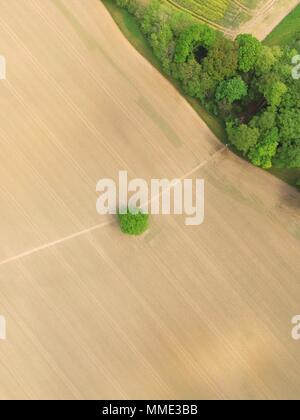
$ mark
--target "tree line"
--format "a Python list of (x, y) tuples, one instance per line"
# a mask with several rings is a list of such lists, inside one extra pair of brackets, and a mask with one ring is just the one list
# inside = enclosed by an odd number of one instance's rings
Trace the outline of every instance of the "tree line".
[(225, 121), (229, 143), (250, 160), (254, 165), (267, 169), (273, 166), (280, 168), (300, 168), (300, 80), (295, 80), (292, 76), (293, 65), (292, 60), (298, 53), (300, 46), (300, 32), (291, 45), (268, 47), (249, 34), (241, 34), (234, 40), (229, 39), (219, 32), (197, 21), (188, 14), (175, 10), (163, 1), (155, 0), (146, 3), (135, 0), (115, 0), (119, 6), (124, 7), (138, 19), (142, 32), (147, 38), (155, 54), (167, 74), (180, 81), (186, 94), (198, 99), (207, 110)]

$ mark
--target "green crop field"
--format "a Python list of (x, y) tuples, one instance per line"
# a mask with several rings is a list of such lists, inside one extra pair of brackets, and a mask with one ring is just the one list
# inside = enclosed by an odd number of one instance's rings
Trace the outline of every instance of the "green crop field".
[(266, 0), (238, 0), (237, 2), (250, 9), (255, 9), (263, 6), (266, 2)]
[(213, 21), (218, 22), (223, 21), (225, 14), (229, 8), (230, 4), (230, 0), (212, 0), (208, 3), (201, 0), (170, 0), (170, 2), (180, 6), (187, 10), (197, 14), (202, 17), (205, 17)]
[(186, 11), (202, 20), (205, 20), (228, 27), (234, 27), (238, 25), (241, 21), (241, 16), (245, 21), (244, 13), (245, 13), (237, 3), (231, 0), (212, 0), (208, 1), (200, 0), (166, 0), (173, 6)]
[(165, 0), (174, 7), (187, 12), (199, 19), (228, 29), (237, 29), (242, 24), (246, 22), (263, 8), (269, 4), (262, 0), (186, 0)]

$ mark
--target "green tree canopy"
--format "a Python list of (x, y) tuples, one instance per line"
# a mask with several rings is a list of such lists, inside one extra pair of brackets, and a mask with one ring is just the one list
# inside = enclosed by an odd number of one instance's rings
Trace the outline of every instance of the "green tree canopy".
[(174, 63), (172, 66), (172, 75), (182, 82), (184, 91), (191, 96), (204, 100), (206, 96), (210, 94), (215, 88), (215, 83), (212, 79), (208, 77), (207, 73), (204, 73), (201, 65), (191, 56), (188, 61), (179, 65)]
[(143, 213), (139, 210), (132, 211), (128, 209), (125, 214), (118, 214), (120, 226), (122, 232), (129, 235), (133, 235), (137, 236), (142, 234), (148, 229), (149, 225), (149, 215)]
[(248, 155), (251, 162), (255, 165), (263, 168), (268, 169), (272, 167), (272, 161), (276, 153), (279, 142), (279, 137), (278, 130), (275, 126), (274, 128), (270, 130), (265, 133), (257, 144), (252, 148), (250, 150)]
[(239, 69), (243, 72), (248, 72), (253, 70), (258, 58), (260, 52), (262, 48), (262, 45), (256, 38), (249, 34), (242, 34), (237, 37), (236, 41), (239, 46), (239, 60), (238, 58)]
[(283, 142), (288, 141), (300, 139), (300, 109), (282, 109), (280, 114), (278, 118), (280, 130), (280, 137)]
[(276, 48), (271, 48), (267, 46), (263, 46), (258, 53), (256, 62), (255, 64), (256, 74), (259, 75), (265, 74), (271, 71), (272, 68), (276, 63), (278, 59), (279, 54)]
[(281, 103), (284, 95), (287, 93), (288, 89), (287, 85), (277, 78), (276, 75), (270, 76), (266, 76), (259, 80), (259, 86), (258, 86), (260, 91), (264, 96), (268, 104), (272, 107), (278, 107)]
[(170, 65), (172, 61), (172, 58), (175, 47), (174, 35), (170, 26), (166, 24), (157, 32), (151, 34), (149, 38), (150, 43), (157, 58), (160, 60), (165, 71), (170, 72)]
[(238, 64), (238, 52), (236, 44), (232, 42), (223, 36), (219, 36), (216, 41), (209, 50), (207, 57), (203, 61), (203, 71), (208, 73), (209, 77), (216, 81), (220, 82), (224, 80), (235, 76), (237, 72)]
[(277, 155), (276, 156), (274, 160), (274, 165), (279, 168), (300, 168), (300, 139), (298, 139), (294, 141), (287, 141), (282, 144), (278, 149)]
[(231, 123), (227, 123), (227, 131), (230, 143), (232, 144), (240, 151), (245, 155), (247, 154), (249, 150), (257, 144), (259, 137), (259, 130), (256, 128), (251, 128), (244, 124), (236, 127)]
[(206, 25), (198, 24), (192, 24), (189, 28), (182, 32), (179, 38), (176, 46), (175, 57), (175, 61), (178, 63), (184, 63), (199, 44), (204, 47), (208, 49), (215, 42), (216, 36), (216, 32)]
[(255, 128), (259, 128), (260, 131), (264, 132), (272, 129), (276, 124), (277, 112), (276, 114), (277, 109), (272, 107), (269, 107), (263, 112), (259, 115), (255, 116), (251, 121), (250, 123), (250, 127)]
[(216, 93), (216, 99), (219, 101), (225, 100), (224, 101), (230, 104), (238, 100), (247, 95), (248, 91), (248, 88), (246, 84), (240, 76), (237, 76), (237, 77), (227, 80), (221, 82), (218, 87)]

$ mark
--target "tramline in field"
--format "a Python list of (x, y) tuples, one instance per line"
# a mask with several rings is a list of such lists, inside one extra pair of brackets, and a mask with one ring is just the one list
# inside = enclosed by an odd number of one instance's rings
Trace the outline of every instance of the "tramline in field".
[(229, 0), (211, 0), (209, 3), (205, 1), (201, 0), (169, 0), (169, 3), (173, 4), (174, 6), (178, 6), (186, 11), (195, 15), (199, 17), (199, 19), (205, 18), (213, 22), (218, 23), (223, 23), (226, 17), (229, 21), (233, 21), (234, 19), (240, 11), (240, 7), (239, 7)]
[(208, 1), (204, 0), (165, 0), (172, 6), (189, 13), (194, 17), (205, 22), (215, 24), (222, 25), (226, 28), (232, 28), (237, 29), (242, 24), (249, 20), (252, 17), (263, 11), (270, 4), (274, 2), (274, 0), (270, 0), (263, 4), (261, 0), (212, 0)]

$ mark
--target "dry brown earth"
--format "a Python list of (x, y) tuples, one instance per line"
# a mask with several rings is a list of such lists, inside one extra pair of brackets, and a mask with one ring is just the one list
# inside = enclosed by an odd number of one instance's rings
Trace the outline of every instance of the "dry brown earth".
[[(0, 398), (294, 398), (300, 398), (300, 343), (291, 339), (291, 318), (300, 312), (300, 239), (299, 194), (277, 179), (249, 165), (226, 150), (220, 152), (221, 145), (172, 86), (135, 51), (123, 37), (99, 0), (0, 0), (0, 51), (7, 59), (7, 81), (0, 83), (0, 159), (0, 216), (0, 313), (7, 319), (7, 340), (0, 342)], [(133, 239), (122, 236), (113, 218), (97, 216), (95, 209), (97, 180), (103, 177), (115, 177), (120, 169), (127, 169), (131, 177), (154, 178), (192, 176), (206, 179), (206, 221), (201, 227), (187, 228), (182, 217), (153, 217), (151, 231), (142, 238)]]

